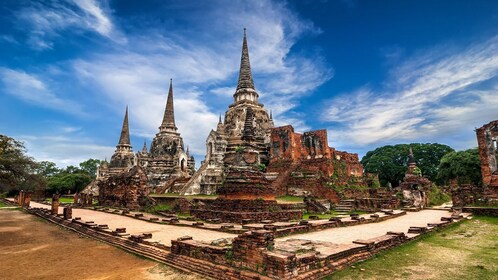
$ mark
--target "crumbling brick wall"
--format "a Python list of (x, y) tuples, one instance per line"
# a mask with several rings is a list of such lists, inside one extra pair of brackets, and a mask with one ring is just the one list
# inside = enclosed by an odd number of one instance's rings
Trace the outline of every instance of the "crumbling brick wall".
[(270, 163), (266, 170), (269, 172), (278, 172), (279, 176), (272, 184), (276, 191), (276, 195), (305, 195), (310, 194), (315, 196), (329, 199), (333, 201), (338, 201), (339, 197), (336, 193), (329, 185), (333, 185), (344, 186), (349, 184), (366, 186), (367, 181), (363, 174), (363, 167), (359, 160), (358, 155), (337, 150), (328, 146), (327, 130), (319, 130), (307, 132), (302, 134), (296, 133), (291, 125), (273, 128), (271, 135)]
[(479, 153), (481, 161), (481, 169), (483, 181), (484, 192), (484, 196), (488, 198), (498, 199), (498, 125), (498, 120), (495, 120), (477, 129), (476, 130)]
[(136, 210), (144, 207), (149, 204), (153, 203), (152, 199), (148, 197), (150, 189), (147, 185), (147, 177), (143, 169), (139, 166), (135, 166), (131, 170), (115, 176), (112, 176), (106, 180), (99, 182), (99, 203), (104, 206), (123, 207)]

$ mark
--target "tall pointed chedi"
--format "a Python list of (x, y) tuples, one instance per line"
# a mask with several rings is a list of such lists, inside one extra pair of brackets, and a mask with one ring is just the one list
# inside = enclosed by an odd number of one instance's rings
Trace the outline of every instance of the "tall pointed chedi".
[[(124, 169), (130, 167), (134, 164), (135, 159), (134, 155), (132, 151), (132, 147), (130, 144), (130, 138), (128, 116), (128, 106), (126, 109), (122, 127), (119, 141), (117, 147), (116, 145), (116, 150), (111, 159), (109, 166), (111, 168)], [(117, 172), (118, 170), (114, 170)]]
[(121, 133), (117, 148), (131, 148), (130, 143), (129, 127), (128, 116), (128, 106), (126, 107), (125, 116), (123, 122)]
[(185, 186), (180, 193), (187, 194), (210, 194), (215, 193), (222, 184), (225, 177), (225, 170), (237, 165), (238, 153), (243, 148), (250, 149), (256, 160), (250, 164), (255, 165), (260, 163), (268, 164), (269, 160), (269, 150), (271, 130), (274, 125), (262, 103), (258, 102), (259, 95), (255, 88), (251, 70), (247, 37), (245, 28), (244, 30), (239, 75), (233, 103), (229, 105), (228, 110), (225, 112), (224, 123), (219, 119), (216, 129), (211, 131), (206, 140), (206, 157), (198, 171)]
[(238, 82), (236, 91), (234, 95), (234, 102), (240, 102), (246, 100), (257, 102), (259, 96), (255, 89), (253, 80), (252, 75), (249, 56), (247, 40), (246, 35), (246, 30), (244, 27), (244, 33), (242, 51)]
[(228, 137), (228, 150), (232, 150), (240, 146), (244, 146), (244, 130), (246, 119), (248, 112), (252, 113), (252, 120), (254, 137), (250, 141), (259, 150), (263, 152), (268, 144), (270, 135), (270, 129), (274, 126), (263, 104), (258, 101), (259, 95), (256, 90), (254, 84), (249, 57), (248, 42), (246, 33), (246, 29), (244, 29), (239, 75), (236, 90), (234, 94), (234, 103), (230, 105), (228, 110), (225, 114), (225, 133)]
[(162, 121), (158, 132), (151, 143), (150, 149), (150, 153), (144, 154), (140, 157), (139, 164), (145, 167), (148, 179), (148, 183), (156, 192), (176, 192), (173, 188), (179, 179), (189, 178), (195, 172), (195, 163), (194, 158), (185, 151), (183, 140), (175, 124), (174, 107), (174, 101), (172, 80), (170, 80), (169, 91)]
[(177, 128), (175, 124), (174, 110), (173, 97), (173, 92), (172, 79), (170, 79), (170, 83), (168, 95), (162, 123), (160, 127), (159, 126), (160, 132), (176, 132)]

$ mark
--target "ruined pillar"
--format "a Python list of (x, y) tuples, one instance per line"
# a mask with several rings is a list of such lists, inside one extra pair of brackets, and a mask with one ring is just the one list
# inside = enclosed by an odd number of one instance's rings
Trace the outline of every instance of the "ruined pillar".
[(85, 193), (80, 193), (79, 198), (78, 198), (81, 205), (81, 206), (85, 207), (87, 202), (87, 194)]
[(17, 204), (18, 204), (22, 207), (23, 207), (24, 201), (24, 192), (22, 189), (19, 193), (18, 198)]
[(28, 207), (30, 206), (31, 196), (33, 192), (25, 192), (24, 195), (23, 203), (23, 207)]
[(264, 262), (264, 257), (261, 249), (273, 250), (274, 246), (274, 233), (270, 231), (266, 230), (254, 230), (238, 235), (233, 241), (233, 253), (234, 259), (241, 261), (242, 265), (255, 270), (257, 266), (258, 266)]
[(55, 193), (52, 198), (51, 213), (52, 215), (56, 215), (58, 214), (59, 202), (59, 194)]
[(92, 206), (93, 204), (93, 194), (88, 194), (87, 197), (87, 204), (88, 206)]
[(63, 212), (64, 219), (70, 220), (71, 218), (72, 220), (72, 208), (69, 204), (68, 206), (64, 207)]
[(76, 205), (78, 204), (79, 195), (77, 191), (74, 195), (73, 200), (73, 204)]

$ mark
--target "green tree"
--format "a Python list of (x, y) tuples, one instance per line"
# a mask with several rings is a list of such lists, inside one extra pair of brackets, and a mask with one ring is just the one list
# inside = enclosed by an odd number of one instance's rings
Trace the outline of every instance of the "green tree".
[(42, 162), (38, 162), (36, 166), (36, 173), (41, 175), (46, 178), (52, 176), (53, 176), (61, 172), (61, 170), (57, 167), (55, 163), (48, 161), (40, 161)]
[(96, 178), (97, 169), (98, 167), (103, 161), (97, 159), (93, 159), (91, 158), (79, 164), (80, 169), (89, 174), (92, 178)]
[(466, 150), (448, 153), (441, 159), (437, 177), (447, 185), (449, 184), (451, 180), (455, 180), (459, 184), (472, 184), (476, 186), (482, 185), (482, 181), (480, 161), (478, 148), (474, 148)]
[(34, 190), (40, 182), (40, 176), (35, 174), (36, 164), (34, 160), (26, 154), (26, 150), (23, 143), (5, 135), (0, 135), (0, 192), (7, 192), (16, 191), (21, 189), (30, 190)]
[(444, 155), (454, 151), (452, 148), (446, 145), (435, 143), (413, 143), (409, 144), (387, 145), (368, 152), (361, 160), (365, 170), (365, 172), (378, 174), (381, 185), (385, 186), (390, 182), (395, 188), (403, 178), (407, 168), (409, 149), (412, 148), (415, 160), (423, 175), (427, 177), (434, 182), (439, 182), (437, 177), (439, 162)]
[(51, 177), (47, 178), (47, 189), (49, 193), (53, 193), (58, 192), (64, 194), (69, 192), (70, 193), (79, 192), (92, 181), (92, 178), (87, 174), (83, 172), (79, 173), (71, 173), (61, 172), (61, 173)]

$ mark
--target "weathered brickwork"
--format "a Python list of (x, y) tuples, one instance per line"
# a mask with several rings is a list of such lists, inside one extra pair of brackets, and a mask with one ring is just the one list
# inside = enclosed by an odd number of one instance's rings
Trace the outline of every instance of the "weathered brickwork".
[(154, 202), (148, 197), (150, 189), (147, 185), (147, 177), (143, 169), (135, 165), (130, 171), (118, 175), (112, 176), (106, 180), (99, 182), (99, 204), (105, 206), (122, 207), (130, 209), (139, 209)]
[(278, 195), (313, 195), (317, 197), (326, 198), (337, 203), (340, 199), (337, 193), (333, 189), (328, 186), (332, 185), (341, 186), (351, 184), (363, 186), (367, 184), (363, 174), (363, 167), (359, 161), (357, 154), (353, 154), (336, 150), (328, 146), (327, 130), (319, 130), (307, 132), (302, 134), (296, 133), (291, 125), (273, 128), (271, 134), (270, 163), (266, 172), (274, 173), (278, 173), (277, 177), (274, 181), (273, 185), (276, 189)]
[(427, 178), (422, 176), (422, 174), (416, 165), (412, 150), (410, 149), (409, 159), (408, 163), (409, 165), (403, 181), (398, 188), (402, 191), (403, 195), (403, 205), (406, 207), (414, 207), (418, 209), (425, 208), (428, 204), (428, 200), (427, 193), (432, 186), (432, 182)]
[(498, 199), (498, 124), (498, 120), (495, 120), (477, 129), (476, 128), (477, 139), (481, 164), (481, 168), (484, 190), (483, 195), (485, 198), (494, 200)]

